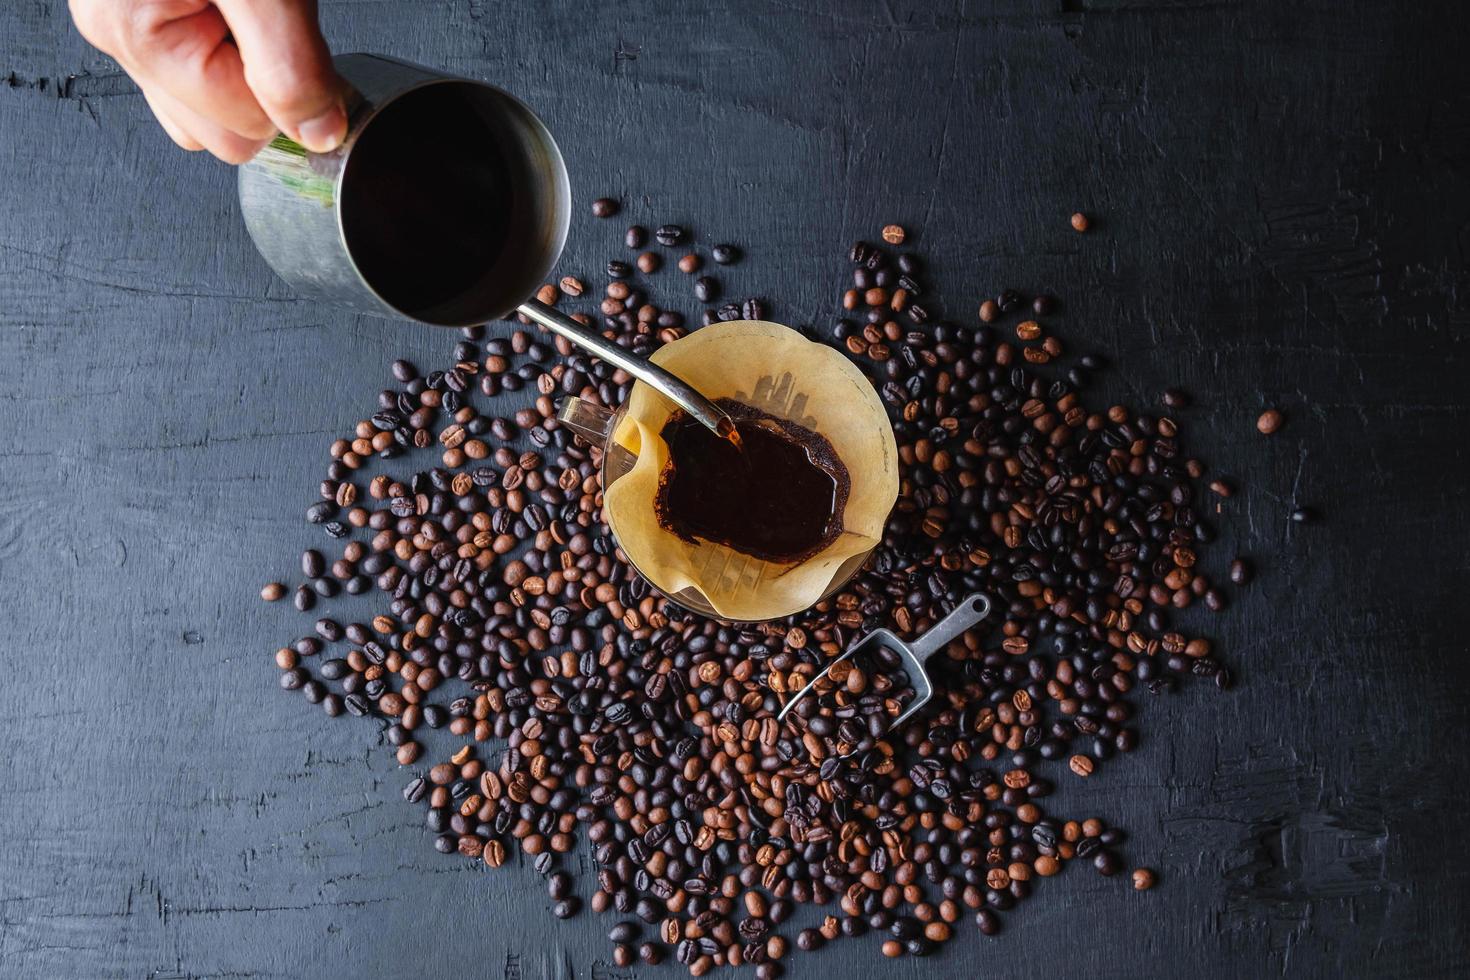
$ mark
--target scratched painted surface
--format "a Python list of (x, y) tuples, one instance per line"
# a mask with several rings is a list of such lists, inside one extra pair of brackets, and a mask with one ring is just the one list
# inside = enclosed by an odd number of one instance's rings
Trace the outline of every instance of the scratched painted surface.
[[(956, 318), (1003, 285), (1059, 292), (1063, 338), (1127, 364), (1096, 395), (1148, 402), (1168, 383), (1188, 387), (1200, 403), (1186, 413), (1190, 446), (1245, 487), (1229, 504), (1221, 547), (1256, 556), (1264, 573), (1215, 630), (1243, 681), (1229, 696), (1199, 687), (1146, 705), (1144, 747), (1057, 802), (1131, 828), (1130, 860), (1159, 868), (1161, 887), (1145, 896), (1079, 868), (1048, 883), (989, 941), (970, 928), (935, 960), (882, 963), (871, 938), (797, 960), (798, 976), (842, 970), (853, 976), (1466, 975), (1466, 740), (1466, 334), (1470, 321), (1470, 83), (1466, 19), (1455, 2), (1124, 0), (505, 4), (322, 2), (323, 23), (336, 50), (377, 50), (503, 83), (540, 109), (562, 142), (581, 206), (564, 270), (590, 275), (618, 249), (618, 230), (584, 217), (591, 196), (621, 194), (638, 221), (687, 220), (704, 240), (742, 241), (751, 254), (730, 289), (769, 296), (779, 318), (825, 323), (833, 313), (848, 241), (897, 220), (914, 229)], [(528, 867), (493, 874), (435, 854), (372, 723), (336, 720), (277, 690), (270, 651), (305, 627), (297, 613), (253, 599), (262, 580), (288, 575), (313, 532), (300, 522), (331, 438), (366, 413), (394, 355), (440, 363), (453, 339), (429, 329), (352, 317), (294, 299), (254, 254), (237, 215), (230, 170), (167, 145), (131, 84), (69, 29), (61, 0), (13, 0), (0, 8), (0, 580), (5, 612), (0, 722), (0, 976), (19, 977), (675, 976), (680, 967), (612, 969), (603, 918), (557, 923)], [(1269, 402), (1291, 418), (1274, 440), (1256, 436), (1251, 420)], [(1325, 524), (1299, 529), (1285, 520), (1293, 498), (1322, 508)], [(1085, 238), (1066, 227), (1078, 207), (1099, 218)]]

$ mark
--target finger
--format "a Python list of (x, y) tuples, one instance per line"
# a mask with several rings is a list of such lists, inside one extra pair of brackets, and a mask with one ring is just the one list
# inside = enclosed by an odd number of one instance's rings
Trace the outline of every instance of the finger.
[(220, 11), (207, 0), (154, 0), (136, 5), (115, 3), (116, 8), (131, 7), (131, 15), (117, 14), (126, 18), (121, 31), (114, 29), (124, 66), (144, 85), (164, 93), (197, 116), (211, 121), (214, 125), (251, 140), (268, 139), (277, 131), (247, 85), (239, 49), (230, 39), (230, 29)]
[(224, 162), (237, 165), (249, 161), (270, 139), (254, 139), (240, 135), (197, 113), (166, 92), (148, 92), (149, 101), (168, 131), (174, 136), (169, 124), (178, 128), (188, 142), (180, 142), (176, 136), (175, 141), (186, 148), (204, 149)]
[(166, 133), (179, 147), (192, 152), (203, 150), (203, 144), (193, 137), (163, 106), (160, 99), (153, 96), (144, 89), (143, 94), (145, 99), (160, 125)]
[(279, 129), (312, 151), (325, 153), (342, 143), (347, 127), (342, 85), (333, 68), (330, 53), (318, 27), (315, 0), (217, 0), (243, 59), (245, 80), (262, 108)]
[(116, 55), (113, 29), (116, 23), (116, 18), (112, 16), (108, 0), (69, 0), (69, 9), (78, 32), (90, 45), (110, 54)]

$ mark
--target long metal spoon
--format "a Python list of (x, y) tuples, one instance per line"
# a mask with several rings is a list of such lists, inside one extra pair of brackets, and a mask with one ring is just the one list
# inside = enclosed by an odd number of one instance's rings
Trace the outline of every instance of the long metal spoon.
[(947, 616), (909, 644), (887, 629), (878, 629), (863, 637), (804, 686), (776, 717), (778, 722), (784, 721), (787, 716), (804, 697), (815, 693), (816, 685), (826, 677), (834, 667), (860, 653), (888, 650), (899, 655), (915, 691), (915, 697), (889, 727), (890, 732), (905, 723), (933, 697), (934, 688), (925, 666), (927, 661), (951, 642), (986, 617), (991, 609), (991, 601), (987, 595), (977, 593), (969, 596), (956, 606)]
[(690, 415), (722, 438), (730, 438), (735, 431), (734, 424), (725, 412), (679, 377), (611, 341), (556, 309), (534, 298), (521, 304), (517, 312), (647, 384), (667, 397)]

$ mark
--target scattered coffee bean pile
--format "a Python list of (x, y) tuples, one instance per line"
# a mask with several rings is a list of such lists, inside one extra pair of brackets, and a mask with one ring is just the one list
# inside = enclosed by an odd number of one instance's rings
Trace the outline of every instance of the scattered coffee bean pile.
[[(498, 868), (520, 850), (543, 876), (554, 915), (574, 916), (582, 904), (561, 856), (586, 842), (597, 865), (591, 907), (620, 914), (610, 935), (618, 965), (674, 956), (697, 977), (717, 965), (753, 964), (760, 978), (779, 976), (785, 954), (876, 931), (885, 956), (931, 954), (968, 915), (987, 936), (1044, 879), (1081, 860), (1106, 876), (1122, 871), (1123, 830), (1046, 811), (1054, 777), (1088, 776), (1137, 746), (1136, 695), (1169, 691), (1189, 676), (1232, 682), (1207, 640), (1170, 625), (1174, 609), (1225, 606), (1225, 595), (1202, 570), (1201, 551), (1215, 535), (1195, 499), (1204, 465), (1186, 455), (1173, 417), (1085, 406), (1080, 394), (1102, 361), (1088, 354), (1063, 369), (1061, 344), (1042, 323), (1054, 301), (1006, 290), (981, 305), (979, 325), (940, 319), (916, 255), (857, 242), (844, 320), (807, 336), (838, 344), (867, 368), (890, 411), (901, 459), (901, 492), (874, 557), (843, 591), (804, 614), (759, 626), (722, 625), (666, 602), (629, 566), (600, 520), (599, 454), (555, 421), (555, 400), (567, 394), (614, 406), (628, 394), (629, 377), (569, 346), (523, 329), (488, 339), (482, 327), (465, 330), (448, 367), (425, 374), (400, 360), (375, 412), (331, 448), (332, 463), (306, 518), (342, 544), (339, 558), (306, 551), (295, 605), (377, 590), (387, 608), (365, 623), (318, 619), (313, 633), (277, 651), (281, 685), (328, 712), (382, 718), (400, 764), (416, 768), (403, 796), (423, 808), (436, 848)], [(938, 695), (910, 725), (885, 733), (911, 685), (887, 663), (855, 664), (788, 727), (775, 720), (785, 701), (860, 635), (882, 626), (910, 638), (939, 620), (960, 598), (983, 590), (996, 602), (991, 618), (929, 662)], [(685, 333), (685, 316), (653, 302), (648, 280), (665, 264), (641, 226), (625, 234), (635, 262), (612, 258), (598, 314), (573, 314), (644, 356)], [(652, 236), (690, 277), (704, 266), (684, 227), (664, 224)], [(364, 475), (372, 463), (438, 447), (439, 463), (401, 477)], [(422, 731), (446, 728), (464, 743), (451, 757), (421, 770)], [(767, 315), (762, 299), (705, 307), (702, 322)], [(708, 274), (666, 291), (714, 305), (725, 290)], [(540, 292), (546, 302), (575, 302), (589, 289), (570, 275)], [(782, 926), (806, 903), (828, 910), (820, 925), (786, 936)], [(510, 416), (487, 414), (474, 405), (476, 392), (524, 399)], [(709, 255), (721, 267), (742, 261), (741, 249), (721, 243)], [(1243, 585), (1250, 567), (1237, 560), (1229, 577)], [(887, 226), (881, 239), (902, 244), (904, 229)], [(1154, 873), (1138, 869), (1134, 887), (1150, 888)], [(618, 202), (602, 199), (594, 213), (615, 215)], [(273, 582), (261, 596), (276, 599), (290, 591)]]

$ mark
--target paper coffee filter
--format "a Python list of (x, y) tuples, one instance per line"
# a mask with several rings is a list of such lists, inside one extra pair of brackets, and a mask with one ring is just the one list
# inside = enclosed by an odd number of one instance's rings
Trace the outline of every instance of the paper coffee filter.
[(658, 524), (653, 503), (669, 450), (659, 434), (677, 406), (647, 385), (635, 384), (612, 440), (637, 458), (631, 470), (606, 489), (603, 512), (629, 559), (652, 584), (675, 599), (685, 589), (697, 589), (721, 617), (744, 622), (786, 617), (819, 601), (846, 560), (872, 549), (880, 540), (898, 491), (897, 448), (883, 405), (868, 380), (843, 355), (780, 324), (762, 321), (728, 321), (702, 328), (654, 353), (651, 360), (678, 375), (710, 399), (729, 398), (818, 432), (829, 441), (850, 474), (850, 491), (842, 518), (843, 533), (823, 551), (802, 563), (784, 564), (767, 562), (718, 544), (684, 541)]

